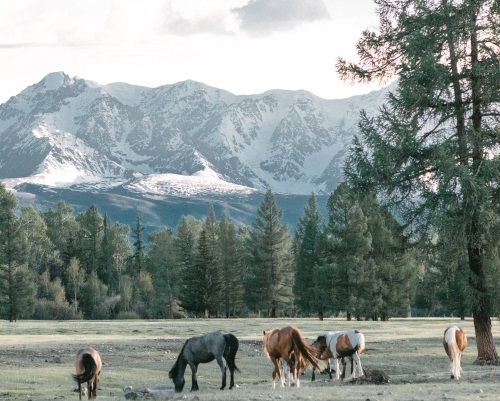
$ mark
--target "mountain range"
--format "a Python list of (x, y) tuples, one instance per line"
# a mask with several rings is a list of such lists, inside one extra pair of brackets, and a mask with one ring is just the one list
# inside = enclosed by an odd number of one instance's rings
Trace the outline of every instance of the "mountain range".
[(280, 200), (287, 221), (293, 224), (302, 212), (307, 198), (312, 191), (325, 199), (342, 180), (342, 163), (357, 127), (360, 109), (373, 114), (385, 100), (390, 87), (364, 95), (335, 100), (325, 100), (305, 91), (272, 90), (256, 95), (236, 95), (192, 80), (151, 88), (121, 83), (103, 85), (59, 72), (53, 72), (0, 105), (0, 180), (23, 201), (34, 203), (42, 207), (53, 207), (58, 200), (64, 200), (79, 212), (94, 203), (103, 211), (127, 223), (139, 213), (150, 227), (176, 224), (181, 214), (192, 214), (196, 217), (205, 216), (210, 203), (220, 210), (224, 209), (231, 219), (246, 224), (251, 223), (263, 193), (270, 188)]

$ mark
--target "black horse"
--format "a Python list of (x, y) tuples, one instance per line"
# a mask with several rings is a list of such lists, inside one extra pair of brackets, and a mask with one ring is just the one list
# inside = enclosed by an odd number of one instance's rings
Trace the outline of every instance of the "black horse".
[(225, 388), (226, 384), (226, 368), (221, 357), (225, 359), (230, 371), (230, 389), (234, 388), (234, 370), (239, 371), (235, 363), (235, 356), (238, 349), (239, 343), (236, 337), (232, 334), (225, 334), (220, 331), (216, 331), (205, 335), (190, 338), (185, 342), (176, 362), (169, 373), (169, 378), (173, 379), (176, 392), (181, 392), (185, 384), (184, 373), (188, 364), (192, 372), (192, 384), (191, 391), (199, 390), (196, 374), (199, 363), (207, 363), (216, 360), (220, 367), (222, 374), (222, 383), (221, 390)]

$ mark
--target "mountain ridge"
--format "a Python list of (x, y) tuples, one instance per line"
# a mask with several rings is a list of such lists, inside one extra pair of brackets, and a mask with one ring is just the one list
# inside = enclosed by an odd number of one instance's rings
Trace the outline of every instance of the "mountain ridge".
[(60, 72), (53, 72), (0, 105), (0, 179), (10, 189), (20, 193), (22, 184), (32, 184), (51, 192), (61, 189), (99, 193), (119, 188), (131, 194), (158, 198), (171, 196), (192, 197), (261, 193), (269, 188), (279, 194), (304, 196), (314, 192), (319, 195), (329, 195), (342, 179), (342, 163), (357, 128), (357, 121), (361, 108), (373, 114), (383, 102), (391, 87), (344, 99), (325, 100), (307, 91), (270, 90), (258, 95), (238, 95), (191, 80), (151, 88), (119, 82), (104, 85)]

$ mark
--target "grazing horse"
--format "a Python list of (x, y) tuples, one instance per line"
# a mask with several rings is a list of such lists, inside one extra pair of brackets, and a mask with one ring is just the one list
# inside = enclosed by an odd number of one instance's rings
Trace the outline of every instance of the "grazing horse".
[(444, 333), (443, 342), (444, 347), (447, 354), (450, 360), (451, 364), (451, 379), (459, 380), (461, 371), (461, 357), (463, 352), (466, 347), (467, 343), (467, 338), (464, 332), (460, 327), (456, 326), (451, 326), (446, 329)]
[(79, 399), (81, 400), (82, 394), (86, 389), (81, 387), (82, 383), (87, 383), (87, 391), (88, 399), (95, 399), (97, 387), (102, 366), (102, 362), (99, 353), (92, 347), (78, 349), (76, 356), (76, 361), (75, 365), (76, 369), (76, 375), (72, 375), (74, 379), (78, 384)]
[(298, 373), (310, 363), (316, 369), (320, 369), (320, 362), (308, 345), (297, 328), (290, 326), (280, 329), (276, 328), (267, 332), (264, 330), (263, 343), (264, 354), (270, 359), (274, 366), (272, 375), (273, 379), (273, 388), (275, 388), (275, 383), (276, 377), (280, 377), (282, 388), (285, 384), (284, 381), (285, 377), (281, 375), (280, 362), (282, 357), (287, 365), (298, 387), (300, 386)]
[[(328, 361), (328, 372), (331, 378), (331, 371), (329, 361), (333, 357), (335, 367), (334, 369), (336, 379), (345, 379), (345, 374), (346, 364), (344, 358), (347, 357), (351, 360), (351, 375), (353, 378), (363, 376), (364, 373), (359, 355), (365, 350), (365, 338), (363, 334), (357, 330), (350, 330), (346, 331), (330, 332), (323, 336), (319, 336), (311, 347), (316, 351), (319, 359)], [(342, 361), (343, 369), (342, 375), (340, 375), (339, 364), (339, 357)], [(354, 363), (357, 368), (354, 369)]]
[[(181, 392), (185, 384), (184, 373), (187, 366), (190, 366), (192, 373), (192, 384), (191, 391), (196, 391), (199, 389), (196, 374), (199, 363), (207, 363), (216, 360), (222, 373), (222, 384), (220, 389), (223, 390), (226, 385), (226, 370), (229, 366), (230, 374), (230, 389), (234, 388), (234, 370), (239, 371), (235, 363), (235, 358), (239, 345), (238, 339), (232, 334), (225, 334), (220, 331), (217, 331), (200, 336), (189, 338), (184, 344), (176, 362), (169, 372), (169, 376), (173, 381), (176, 392)], [(226, 360), (227, 365), (225, 368), (222, 358)]]

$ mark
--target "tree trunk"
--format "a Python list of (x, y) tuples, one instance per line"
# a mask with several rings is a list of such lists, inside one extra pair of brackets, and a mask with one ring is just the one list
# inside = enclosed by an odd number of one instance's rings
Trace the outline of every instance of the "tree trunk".
[(345, 320), (350, 321), (352, 320), (352, 314), (351, 312), (347, 312), (346, 317), (348, 318)]
[(500, 362), (493, 339), (490, 314), (491, 314), (491, 306), (489, 296), (486, 287), (486, 281), (483, 266), (482, 250), (475, 247), (469, 246), (468, 250), (470, 274), (469, 279), (470, 286), (473, 291), (472, 307), (477, 349), (478, 355), (474, 364), (482, 365), (487, 364), (498, 365)]
[(319, 320), (322, 321), (324, 320), (324, 316), (323, 311), (321, 308), (318, 313), (319, 317)]

